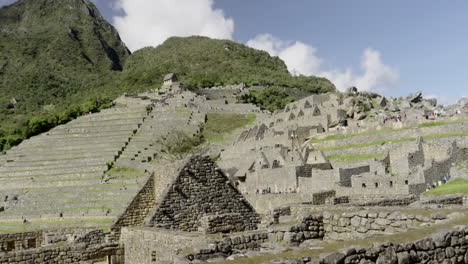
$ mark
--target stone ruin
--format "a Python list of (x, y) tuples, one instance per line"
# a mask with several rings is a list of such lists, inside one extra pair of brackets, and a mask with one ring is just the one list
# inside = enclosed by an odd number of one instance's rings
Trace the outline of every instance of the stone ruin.
[[(448, 181), (451, 177), (452, 165), (468, 160), (468, 142), (465, 134), (468, 130), (468, 124), (462, 120), (446, 127), (417, 126), (413, 129), (396, 130), (387, 136), (389, 141), (396, 140), (394, 144), (379, 143), (381, 135), (377, 133), (368, 135), (366, 129), (374, 129), (379, 121), (360, 124), (348, 115), (343, 98), (333, 94), (311, 96), (287, 105), (284, 110), (275, 113), (270, 117), (259, 121), (251, 128), (242, 132), (237, 141), (222, 151), (219, 165), (237, 182), (239, 188), (260, 211), (295, 202), (309, 202), (317, 204), (313, 195), (333, 190), (334, 195), (322, 201), (329, 203), (348, 201), (361, 203), (370, 200), (403, 197), (419, 194)], [(355, 163), (342, 163), (328, 160), (327, 156), (362, 154), (359, 145), (368, 143), (374, 136), (377, 144), (365, 148), (370, 153), (381, 153), (382, 158), (375, 158)], [(320, 140), (340, 132), (336, 127), (341, 127), (341, 132), (337, 135), (343, 135), (344, 146), (343, 150)], [(456, 134), (452, 137), (433, 139), (425, 143), (422, 136), (431, 133), (442, 133), (448, 129)], [(363, 136), (346, 138), (353, 125), (360, 130)], [(408, 134), (408, 139), (398, 142), (401, 137)], [(316, 144), (308, 142), (314, 138), (318, 140)], [(422, 101), (420, 95), (411, 97)], [(414, 141), (414, 135), (421, 135)], [(275, 198), (280, 195), (287, 196), (282, 198)], [(377, 129), (386, 129), (383, 125)], [(383, 96), (378, 102), (383, 102)]]
[[(215, 258), (226, 258), (247, 252), (261, 251), (274, 253), (283, 245), (297, 246), (314, 240), (344, 239), (396, 232), (452, 220), (451, 216), (430, 216), (379, 212), (379, 206), (391, 207), (414, 204), (421, 192), (447, 181), (462, 170), (454, 170), (453, 164), (468, 160), (466, 133), (468, 129), (466, 122), (453, 120), (443, 126), (411, 126), (426, 121), (425, 111), (435, 111), (434, 103), (421, 98), (400, 100), (397, 112), (394, 98), (377, 97), (368, 102), (364, 94), (353, 90), (351, 98), (335, 94), (313, 95), (286, 106), (284, 110), (270, 114), (252, 105), (240, 105), (225, 97), (228, 92), (241, 93), (247, 89), (244, 85), (216, 89), (203, 95), (184, 90), (179, 83), (167, 83), (163, 89), (136, 95), (127, 94), (115, 100), (115, 106), (95, 114), (87, 115), (28, 140), (0, 156), (0, 194), (4, 201), (0, 211), (3, 229), (0, 235), (0, 262), (21, 263), (36, 261), (43, 263), (70, 263), (88, 261), (95, 263), (187, 263)], [(160, 163), (166, 155), (161, 145), (176, 129), (190, 135), (197, 135), (210, 112), (219, 113), (256, 113), (257, 123), (237, 133), (238, 139), (231, 144), (220, 143), (223, 150), (216, 163), (208, 157), (194, 156), (178, 162)], [(466, 207), (467, 196), (419, 200), (422, 207), (445, 206)], [(382, 153), (380, 157), (354, 163), (340, 162), (332, 157), (343, 155), (361, 155), (367, 153)], [(375, 207), (373, 212), (324, 213), (332, 206), (350, 208)], [(379, 110), (358, 113), (358, 108), (367, 103), (378, 105)], [(382, 118), (390, 112), (407, 117), (387, 123)], [(352, 147), (384, 139), (390, 143)], [(406, 106), (425, 106), (412, 114)], [(350, 253), (338, 258), (359, 258)], [(458, 110), (447, 109), (446, 113), (452, 113), (456, 117)], [(19, 226), (28, 230), (13, 233)], [(437, 137), (448, 130), (453, 134)], [(430, 120), (440, 118), (432, 113)], [(374, 130), (386, 133), (367, 133)], [(398, 141), (403, 137), (408, 138), (412, 140)], [(317, 208), (322, 212), (308, 212)], [(74, 226), (89, 227), (81, 230)]]

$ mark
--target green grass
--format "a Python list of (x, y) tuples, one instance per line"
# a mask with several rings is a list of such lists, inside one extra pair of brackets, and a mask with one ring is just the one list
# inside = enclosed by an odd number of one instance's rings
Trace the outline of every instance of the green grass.
[(47, 209), (29, 210), (12, 210), (8, 212), (20, 213), (24, 213), (43, 212), (48, 212), (67, 211), (72, 211), (91, 210), (118, 210), (127, 208), (125, 207), (120, 208), (118, 207), (98, 206), (97, 206), (94, 206), (90, 207), (86, 207), (66, 208)]
[(33, 221), (26, 223), (21, 222), (23, 221), (12, 221), (6, 222), (0, 221), (0, 227), (6, 225), (11, 226), (15, 226), (36, 225), (40, 225), (61, 224), (68, 224), (83, 223), (81, 224), (91, 223), (104, 224), (113, 222), (113, 218), (110, 218), (106, 219), (101, 219), (83, 220), (79, 220), (75, 221), (71, 220), (48, 221)]
[(143, 172), (144, 171), (134, 168), (127, 167), (121, 166), (115, 166), (106, 172), (108, 174), (142, 174)]
[(438, 187), (425, 192), (427, 194), (435, 195), (452, 194), (468, 194), (468, 180), (459, 179), (455, 179), (450, 181), (449, 182)]
[[(0, 222), (0, 233), (23, 232), (39, 230), (43, 230), (45, 225), (57, 227), (64, 226), (70, 227), (71, 226), (81, 226), (85, 224), (91, 224), (106, 231), (108, 230), (110, 226), (113, 222), (113, 219), (96, 219), (92, 220), (80, 220), (76, 221), (70, 220), (48, 221), (37, 221), (31, 220), (33, 221), (27, 223), (19, 222)], [(7, 228), (11, 226), (13, 228)]]
[(456, 163), (456, 168), (463, 169), (468, 169), (468, 161), (463, 161), (465, 162), (461, 162), (457, 164)]
[(316, 143), (334, 140), (338, 140), (343, 139), (360, 136), (370, 135), (377, 134), (392, 132), (417, 128), (440, 126), (459, 123), (467, 122), (468, 120), (468, 119), (464, 119), (460, 120), (446, 121), (428, 122), (419, 124), (415, 126), (406, 127), (395, 129), (387, 129), (367, 131), (359, 133), (339, 135), (331, 135), (324, 138), (313, 138), (308, 142), (312, 143)]
[[(339, 150), (353, 148), (359, 148), (378, 145), (382, 145), (387, 144), (391, 142), (393, 143), (397, 143), (414, 141), (417, 139), (412, 137), (410, 138), (403, 138), (391, 140), (382, 140), (363, 143), (355, 144), (347, 144), (338, 146), (323, 148), (319, 148), (316, 150), (326, 151)], [(453, 133), (448, 133), (434, 134), (426, 136), (422, 138), (428, 140), (433, 139), (437, 139), (449, 137), (464, 136), (468, 136), (468, 132), (455, 132)]]
[(455, 132), (451, 133), (446, 133), (436, 134), (425, 136), (422, 138), (430, 140), (431, 139), (436, 139), (448, 137), (464, 136), (468, 136), (468, 132)]
[(386, 144), (390, 142), (394, 143), (405, 142), (414, 141), (417, 139), (415, 138), (401, 138), (403, 139), (389, 140), (382, 140), (357, 144), (349, 144), (331, 147), (325, 148), (320, 148), (316, 150), (326, 151), (339, 150), (351, 148), (360, 148), (365, 147), (378, 145), (382, 145)]
[(210, 142), (221, 142), (225, 140), (224, 134), (228, 134), (239, 128), (243, 128), (255, 122), (256, 118), (256, 114), (248, 114), (226, 113), (208, 113), (207, 118), (207, 122), (204, 127), (203, 135), (206, 140)]
[[(136, 186), (139, 184), (94, 184), (92, 185), (84, 185), (66, 186), (62, 186), (56, 187), (58, 186), (46, 187), (42, 187), (26, 188), (22, 188), (22, 190), (44, 190), (62, 188), (74, 188), (93, 187), (121, 187), (132, 186)], [(104, 191), (107, 189), (101, 189)]]
[(384, 154), (382, 153), (365, 153), (367, 154), (363, 154), (343, 155), (333, 155), (326, 157), (331, 161), (351, 162), (361, 161), (363, 160), (376, 159), (380, 159), (384, 158)]

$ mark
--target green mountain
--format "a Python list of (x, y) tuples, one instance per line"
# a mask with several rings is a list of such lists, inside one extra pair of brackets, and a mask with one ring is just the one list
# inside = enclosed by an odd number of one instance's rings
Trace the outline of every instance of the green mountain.
[[(226, 40), (216, 40), (204, 37), (170, 38), (160, 46), (144, 48), (131, 55), (115, 29), (101, 16), (98, 9), (88, 0), (19, 0), (13, 4), (0, 9), (0, 151), (19, 143), (23, 139), (48, 130), (56, 125), (65, 123), (85, 112), (92, 112), (108, 106), (112, 99), (127, 91), (139, 92), (160, 87), (164, 74), (171, 72), (177, 73), (185, 87), (195, 88), (244, 83), (256, 85), (286, 89), (310, 93), (317, 93), (336, 90), (332, 83), (323, 78), (290, 75), (284, 62), (276, 57), (271, 57), (268, 53), (250, 48), (244, 45)], [(279, 108), (293, 98), (279, 90), (267, 91), (245, 98), (245, 102), (252, 102), (271, 109)]]
[[(69, 108), (77, 110), (84, 102), (98, 106), (103, 100), (90, 99), (105, 96), (114, 96), (120, 92), (113, 83), (130, 53), (111, 24), (106, 22), (97, 9), (89, 0), (62, 0), (58, 1), (42, 0), (20, 0), (17, 2), (0, 10), (0, 151), (7, 136), (24, 137), (35, 131), (26, 131), (32, 116), (45, 115), (50, 119), (62, 114), (64, 123), (68, 117), (62, 111), (74, 112)], [(52, 126), (61, 120), (47, 120), (46, 126)]]
[(190, 88), (197, 88), (244, 83), (249, 85), (278, 86), (298, 88), (305, 91), (317, 93), (335, 90), (334, 84), (323, 78), (301, 76), (295, 77), (291, 76), (284, 62), (277, 57), (272, 57), (266, 52), (257, 50), (229, 40), (218, 40), (197, 36), (192, 37), (173, 37), (156, 47), (148, 47), (137, 51), (130, 56), (124, 67), (122, 85), (129, 90), (138, 90), (144, 88), (154, 88), (160, 86), (164, 74), (171, 72), (176, 72), (183, 85)]

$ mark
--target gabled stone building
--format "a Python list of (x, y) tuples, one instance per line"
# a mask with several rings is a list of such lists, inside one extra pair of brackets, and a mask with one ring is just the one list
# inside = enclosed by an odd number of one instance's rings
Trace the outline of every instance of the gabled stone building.
[(259, 222), (259, 217), (253, 208), (232, 183), (209, 157), (194, 156), (185, 161), (184, 165), (175, 171), (166, 173), (162, 172), (159, 178), (152, 177), (117, 221), (111, 230), (118, 236), (122, 227), (144, 226), (183, 231), (208, 233), (233, 232), (256, 229)]

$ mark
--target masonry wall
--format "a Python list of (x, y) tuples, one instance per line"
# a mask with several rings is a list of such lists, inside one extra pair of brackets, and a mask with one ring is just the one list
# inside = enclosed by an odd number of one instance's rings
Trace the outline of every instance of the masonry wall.
[(257, 190), (263, 189), (265, 190), (269, 188), (271, 192), (278, 193), (285, 193), (289, 190), (297, 189), (296, 168), (292, 166), (287, 167), (283, 167), (272, 169), (258, 169), (254, 172), (248, 173), (245, 183), (241, 183), (245, 188), (248, 193), (256, 193)]
[(110, 258), (112, 259), (112, 264), (123, 264), (123, 251), (117, 244), (105, 244), (88, 246), (83, 243), (81, 244), (76, 244), (59, 247), (51, 247), (31, 249), (24, 250), (17, 252), (9, 252), (4, 254), (0, 254), (0, 263), (18, 264), (31, 263), (60, 264), (69, 263), (80, 263), (93, 260), (100, 260)]
[(43, 231), (38, 231), (36, 232), (10, 233), (0, 235), (0, 252), (6, 252), (23, 250), (32, 248), (36, 248), (40, 247), (43, 242)]
[(397, 212), (371, 212), (363, 211), (361, 212), (345, 213), (341, 214), (327, 213), (328, 212), (323, 213), (323, 221), (325, 232), (325, 239), (342, 240), (347, 240), (381, 234), (407, 231), (408, 228), (417, 226), (422, 223), (433, 223), (437, 220), (446, 220), (446, 215), (442, 213), (435, 213), (429, 216), (408, 214)]
[(363, 166), (352, 168), (339, 168), (339, 175), (340, 185), (344, 187), (352, 187), (352, 182), (351, 178), (353, 175), (357, 175), (362, 174), (368, 172), (370, 172), (370, 166), (366, 165), (368, 166)]
[(298, 224), (292, 225), (273, 225), (268, 228), (269, 241), (277, 243), (282, 242), (297, 246), (301, 243), (307, 240), (314, 239), (323, 239), (325, 235), (323, 217), (319, 215), (308, 215), (301, 218)]
[[(224, 232), (232, 232), (256, 229), (259, 222), (259, 218), (253, 207), (249, 203), (209, 157), (205, 157), (195, 156), (182, 168), (177, 177), (162, 199), (148, 222), (148, 226), (169, 229), (185, 231), (197, 231), (201, 229), (208, 233), (212, 233), (221, 230)], [(214, 217), (209, 229), (205, 229), (207, 220), (210, 216)], [(221, 217), (230, 218), (235, 222), (223, 221), (217, 221)]]
[(281, 207), (293, 204), (297, 204), (309, 202), (312, 203), (312, 192), (310, 195), (306, 195), (299, 193), (291, 193), (287, 194), (245, 194), (245, 196), (259, 214), (267, 213), (275, 208)]
[(140, 226), (144, 224), (145, 218), (149, 215), (150, 211), (154, 208), (155, 204), (154, 175), (152, 175), (147, 181), (145, 185), (141, 189), (137, 195), (130, 204), (124, 213), (122, 214), (111, 228), (113, 235), (111, 238), (117, 240), (120, 234), (120, 228), (127, 226)]
[(136, 264), (151, 263), (155, 261), (174, 261), (179, 252), (184, 252), (187, 254), (192, 254), (194, 249), (198, 247), (205, 247), (209, 244), (206, 238), (203, 234), (195, 233), (193, 234), (168, 230), (154, 228), (132, 227), (124, 227), (122, 229), (121, 240), (120, 240), (125, 250), (125, 264)]
[(427, 238), (413, 242), (408, 242), (403, 244), (387, 243), (379, 244), (366, 248), (350, 248), (343, 253), (339, 252), (321, 258), (317, 263), (325, 264), (348, 263), (405, 263), (468, 263), (468, 228), (467, 226), (454, 230), (437, 233)]

